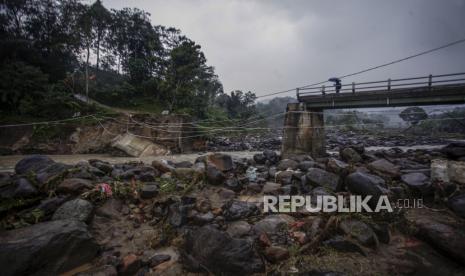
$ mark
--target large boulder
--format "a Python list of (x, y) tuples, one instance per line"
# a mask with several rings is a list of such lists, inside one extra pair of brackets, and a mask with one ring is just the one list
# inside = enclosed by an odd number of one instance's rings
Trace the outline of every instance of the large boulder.
[(276, 215), (271, 215), (267, 216), (259, 221), (253, 226), (254, 232), (258, 234), (265, 233), (268, 235), (273, 235), (284, 229), (287, 229), (288, 225), (294, 222), (294, 218), (288, 215), (284, 214), (278, 214)]
[(454, 142), (452, 143), (451, 143), (441, 149), (441, 152), (445, 154), (451, 158), (460, 158), (465, 157), (465, 142)]
[(99, 247), (88, 231), (85, 223), (74, 220), (56, 220), (37, 224), (23, 228), (4, 232), (0, 236), (0, 265), (2, 268), (2, 275), (8, 276), (19, 275), (56, 275), (65, 272), (90, 261), (97, 255)]
[(417, 231), (416, 235), (446, 255), (461, 263), (465, 262), (465, 225), (460, 221), (455, 218), (450, 216), (443, 212), (439, 213), (422, 208), (418, 209), (410, 209), (406, 216), (407, 219)]
[(373, 247), (378, 247), (379, 243), (376, 235), (372, 228), (363, 222), (356, 220), (348, 219), (343, 221), (338, 225), (344, 233), (354, 238), (358, 241), (363, 245)]
[(412, 172), (412, 173), (405, 174), (401, 176), (402, 181), (406, 184), (411, 188), (415, 190), (417, 190), (423, 193), (425, 193), (429, 190), (430, 190), (431, 185), (430, 180), (425, 174), (416, 172)]
[(8, 183), (5, 183), (5, 185), (0, 185), (0, 198), (15, 198), (30, 197), (36, 195), (38, 192), (36, 188), (30, 183), (28, 179), (22, 177)]
[(382, 176), (386, 176), (390, 177), (395, 178), (400, 176), (400, 171), (399, 167), (393, 164), (385, 159), (379, 159), (368, 164), (368, 168), (375, 173), (376, 173)]
[(455, 213), (463, 218), (465, 218), (465, 194), (460, 194), (453, 197), (448, 200), (447, 204), (451, 210), (453, 210)]
[(307, 183), (313, 186), (321, 186), (326, 188), (332, 191), (336, 191), (340, 190), (341, 186), (341, 180), (339, 176), (333, 173), (317, 168), (310, 168), (307, 173), (306, 175), (306, 179)]
[(189, 232), (186, 238), (185, 248), (189, 261), (190, 265), (187, 269), (194, 270), (199, 270), (204, 267), (211, 273), (219, 275), (248, 275), (256, 273), (263, 272), (265, 267), (262, 260), (255, 251), (252, 242), (248, 240), (230, 237), (228, 233), (218, 230), (210, 226), (204, 226), (196, 230)]
[(94, 206), (89, 201), (77, 198), (73, 200), (66, 202), (59, 207), (55, 212), (52, 218), (53, 220), (57, 220), (72, 219), (84, 222), (89, 222), (92, 218)]
[(15, 167), (15, 170), (16, 174), (22, 174), (35, 173), (45, 168), (54, 163), (55, 163), (52, 159), (47, 156), (43, 155), (33, 155), (24, 158), (17, 163)]
[(86, 179), (74, 178), (67, 178), (69, 179), (65, 179), (58, 185), (57, 190), (57, 192), (67, 194), (74, 194), (76, 195), (93, 188), (92, 182)]
[(381, 178), (375, 175), (370, 174), (361, 172), (355, 172), (350, 174), (346, 177), (346, 181), (347, 189), (352, 193), (357, 195), (366, 196), (370, 195), (374, 197), (372, 199), (370, 202), (371, 205), (376, 204), (380, 196), (387, 193), (385, 181)]

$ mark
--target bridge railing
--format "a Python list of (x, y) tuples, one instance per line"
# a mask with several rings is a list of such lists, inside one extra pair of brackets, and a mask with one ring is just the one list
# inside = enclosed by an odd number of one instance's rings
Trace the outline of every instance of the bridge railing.
[(356, 83), (354, 82), (341, 85), (339, 91), (337, 91), (335, 85), (299, 88), (296, 89), (297, 98), (304, 96), (324, 96), (329, 94), (333, 95), (343, 93), (352, 93), (372, 91), (384, 91), (388, 92), (393, 90), (397, 90), (417, 88), (431, 88), (440, 85), (465, 85), (465, 73), (453, 73), (455, 74), (431, 75), (422, 77), (418, 77), (397, 79), (389, 79), (381, 81), (376, 81)]

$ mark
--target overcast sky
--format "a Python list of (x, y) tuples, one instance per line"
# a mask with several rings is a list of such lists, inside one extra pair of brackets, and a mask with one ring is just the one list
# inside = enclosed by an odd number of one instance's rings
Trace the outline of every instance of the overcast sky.
[[(210, 66), (214, 66), (226, 92), (236, 89), (255, 92), (258, 96), (328, 79), (330, 77), (344, 75), (433, 48), (465, 37), (465, 0), (375, 0), (322, 1), (300, 0), (250, 1), (241, 0), (102, 0), (107, 8), (137, 7), (151, 13), (152, 24), (176, 27), (202, 47)], [(348, 79), (343, 82), (370, 80), (384, 80), (388, 78), (419, 76), (434, 74), (465, 72), (465, 43), (434, 53)]]

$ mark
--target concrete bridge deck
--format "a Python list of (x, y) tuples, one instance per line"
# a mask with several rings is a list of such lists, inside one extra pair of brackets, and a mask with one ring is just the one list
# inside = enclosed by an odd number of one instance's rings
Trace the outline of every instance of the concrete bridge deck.
[(283, 157), (289, 154), (310, 154), (315, 157), (325, 156), (325, 143), (323, 109), (330, 109), (387, 107), (456, 104), (465, 104), (465, 73), (449, 74), (399, 79), (345, 84), (338, 87), (305, 87), (297, 88), (297, 96), (299, 103), (288, 104), (284, 125), (282, 152)]

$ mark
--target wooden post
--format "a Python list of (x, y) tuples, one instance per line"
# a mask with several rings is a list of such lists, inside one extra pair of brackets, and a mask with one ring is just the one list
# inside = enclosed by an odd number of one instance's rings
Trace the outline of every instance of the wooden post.
[(323, 85), (322, 88), (322, 94), (324, 97), (325, 93), (325, 85)]
[(389, 78), (387, 82), (388, 82), (387, 90), (390, 91), (391, 89), (391, 79)]
[(355, 82), (352, 82), (352, 93), (355, 94)]
[(428, 81), (428, 86), (431, 90), (432, 84), (432, 76), (430, 73)]
[(296, 88), (296, 97), (298, 101), (299, 99), (299, 88)]

